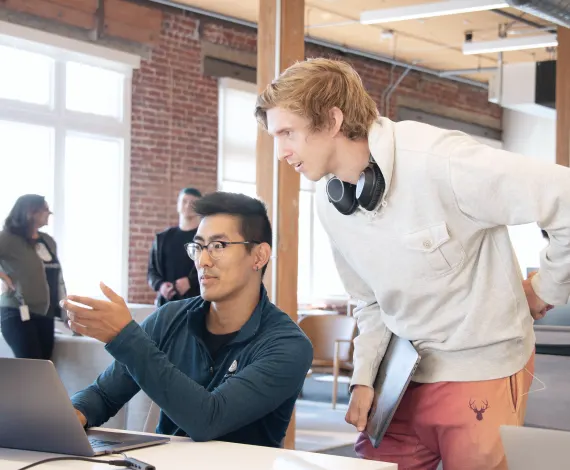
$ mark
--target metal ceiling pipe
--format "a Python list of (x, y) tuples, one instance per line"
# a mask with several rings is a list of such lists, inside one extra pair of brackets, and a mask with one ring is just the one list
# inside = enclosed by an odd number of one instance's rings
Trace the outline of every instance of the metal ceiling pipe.
[(535, 16), (558, 25), (569, 28), (570, 26), (570, 0), (507, 0), (507, 3), (511, 6), (521, 11)]
[[(439, 74), (444, 71), (440, 71), (419, 66), (376, 54), (357, 50), (343, 46), (339, 44), (313, 38), (306, 38), (305, 40), (310, 43), (333, 49), (347, 54), (351, 54), (377, 61), (379, 61), (404, 68), (404, 69), (408, 68), (415, 71), (435, 76), (441, 78)], [(485, 89), (489, 88), (487, 84), (466, 78), (455, 76), (450, 76), (445, 78), (458, 82)]]
[[(305, 37), (305, 42), (335, 50), (346, 54), (350, 54), (376, 61), (378, 61), (423, 73), (441, 78), (440, 71), (419, 66), (380, 55), (351, 48), (335, 43), (310, 37)], [(209, 11), (199, 8), (169, 0), (149, 0), (152, 2), (208, 17), (251, 28), (257, 29), (256, 23)], [(442, 77), (443, 78), (481, 88), (488, 89), (488, 84), (457, 76)], [(137, 3), (142, 3), (141, 0), (128, 0)]]
[(494, 9), (490, 11), (496, 14), (510, 19), (521, 23), (534, 28), (539, 29), (557, 29), (555, 28), (549, 28), (545, 26), (530, 20), (523, 17), (518, 16), (512, 13), (499, 9)]
[(441, 77), (449, 77), (457, 75), (461, 75), (481, 73), (492, 72), (496, 72), (498, 67), (480, 67), (478, 68), (462, 69), (448, 70), (440, 72), (439, 75)]
[(390, 88), (385, 98), (383, 115), (388, 115), (390, 111), (390, 103), (392, 95), (398, 87), (402, 81), (410, 71), (411, 69), (408, 67), (403, 71), (398, 79)]

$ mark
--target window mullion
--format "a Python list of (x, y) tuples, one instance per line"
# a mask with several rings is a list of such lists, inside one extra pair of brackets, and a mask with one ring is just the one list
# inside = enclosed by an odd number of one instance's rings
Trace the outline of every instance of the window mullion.
[(31, 109), (24, 106), (20, 107), (16, 106), (4, 106), (4, 103), (0, 99), (0, 120), (5, 120), (38, 125), (54, 127), (56, 118), (53, 111), (45, 108), (34, 111)]
[(119, 138), (123, 138), (128, 132), (128, 126), (123, 123), (121, 123), (96, 116), (91, 116), (79, 113), (75, 113), (64, 110), (64, 114), (60, 119), (62, 126), (71, 131), (82, 133)]
[(54, 186), (54, 232), (63, 252), (65, 249), (65, 180), (65, 149), (66, 129), (64, 117), (65, 109), (65, 96), (66, 86), (65, 63), (58, 60), (55, 65), (53, 88), (54, 98), (55, 127), (54, 152), (54, 172), (53, 176)]
[(132, 132), (131, 128), (132, 106), (132, 73), (129, 73), (125, 78), (123, 85), (123, 91), (122, 95), (123, 101), (122, 119), (123, 127), (123, 159), (122, 163), (123, 169), (123, 197), (121, 211), (121, 215), (123, 220), (122, 227), (122, 246), (121, 250), (122, 256), (122, 269), (120, 293), (126, 299), (128, 296), (129, 274), (129, 257), (130, 235), (130, 186), (131, 164), (131, 138)]
[(314, 300), (315, 296), (314, 289), (314, 278), (315, 268), (314, 270), (315, 260), (314, 228), (315, 212), (314, 208), (315, 206), (315, 193), (311, 191), (310, 210), (310, 221), (309, 226), (310, 230), (309, 243), (311, 256), (309, 269), (310, 275), (309, 277), (310, 281), (310, 291), (309, 289), (311, 299)]

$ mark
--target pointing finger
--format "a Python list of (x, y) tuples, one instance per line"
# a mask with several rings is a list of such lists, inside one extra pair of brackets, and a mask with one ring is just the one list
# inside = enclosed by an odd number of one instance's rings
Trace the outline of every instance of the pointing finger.
[(81, 316), (85, 316), (92, 315), (94, 311), (92, 308), (86, 308), (80, 305), (78, 305), (67, 300), (62, 300), (60, 303), (60, 307), (68, 312), (71, 312), (77, 315)]
[(82, 296), (73, 295), (69, 295), (66, 300), (81, 304), (90, 307), (94, 309), (100, 309), (104, 306), (104, 301), (99, 300), (88, 297)]
[(91, 328), (100, 326), (102, 321), (98, 318), (93, 316), (92, 317), (86, 316), (81, 316), (70, 311), (67, 315), (71, 323), (79, 324), (83, 326)]
[(116, 303), (120, 303), (125, 304), (124, 299), (115, 292), (112, 289), (102, 282), (100, 282), (100, 288), (102, 292), (111, 302)]

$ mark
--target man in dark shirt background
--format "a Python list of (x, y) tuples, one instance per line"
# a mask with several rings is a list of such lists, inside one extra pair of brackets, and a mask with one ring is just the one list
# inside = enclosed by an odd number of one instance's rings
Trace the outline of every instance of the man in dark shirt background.
[(179, 215), (179, 224), (156, 235), (151, 250), (148, 268), (148, 281), (153, 290), (157, 292), (156, 305), (161, 306), (172, 300), (179, 300), (200, 295), (200, 287), (194, 262), (186, 255), (185, 244), (193, 241), (200, 219), (193, 209), (193, 202), (202, 197), (199, 190), (192, 188), (185, 188), (179, 193), (177, 208)]

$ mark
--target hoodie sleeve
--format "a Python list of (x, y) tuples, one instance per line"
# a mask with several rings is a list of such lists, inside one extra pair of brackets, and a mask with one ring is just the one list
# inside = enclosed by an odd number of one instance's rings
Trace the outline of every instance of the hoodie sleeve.
[(357, 385), (373, 386), (377, 373), (379, 365), (386, 351), (391, 337), (391, 333), (384, 324), (381, 314), (381, 309), (372, 290), (358, 275), (352, 268), (343, 256), (333, 244), (332, 249), (336, 266), (345, 289), (352, 299), (356, 300), (358, 304), (354, 311), (354, 316), (357, 322), (359, 332), (354, 341), (354, 369), (351, 382), (351, 387)]
[(459, 210), (483, 229), (504, 225), (514, 225), (536, 223), (550, 235), (550, 244), (541, 254), (539, 272), (531, 280), (535, 293), (544, 301), (553, 305), (567, 304), (570, 299), (570, 169), (559, 165), (543, 162), (538, 159), (491, 148), (465, 136), (456, 135), (449, 159), (450, 180)]

